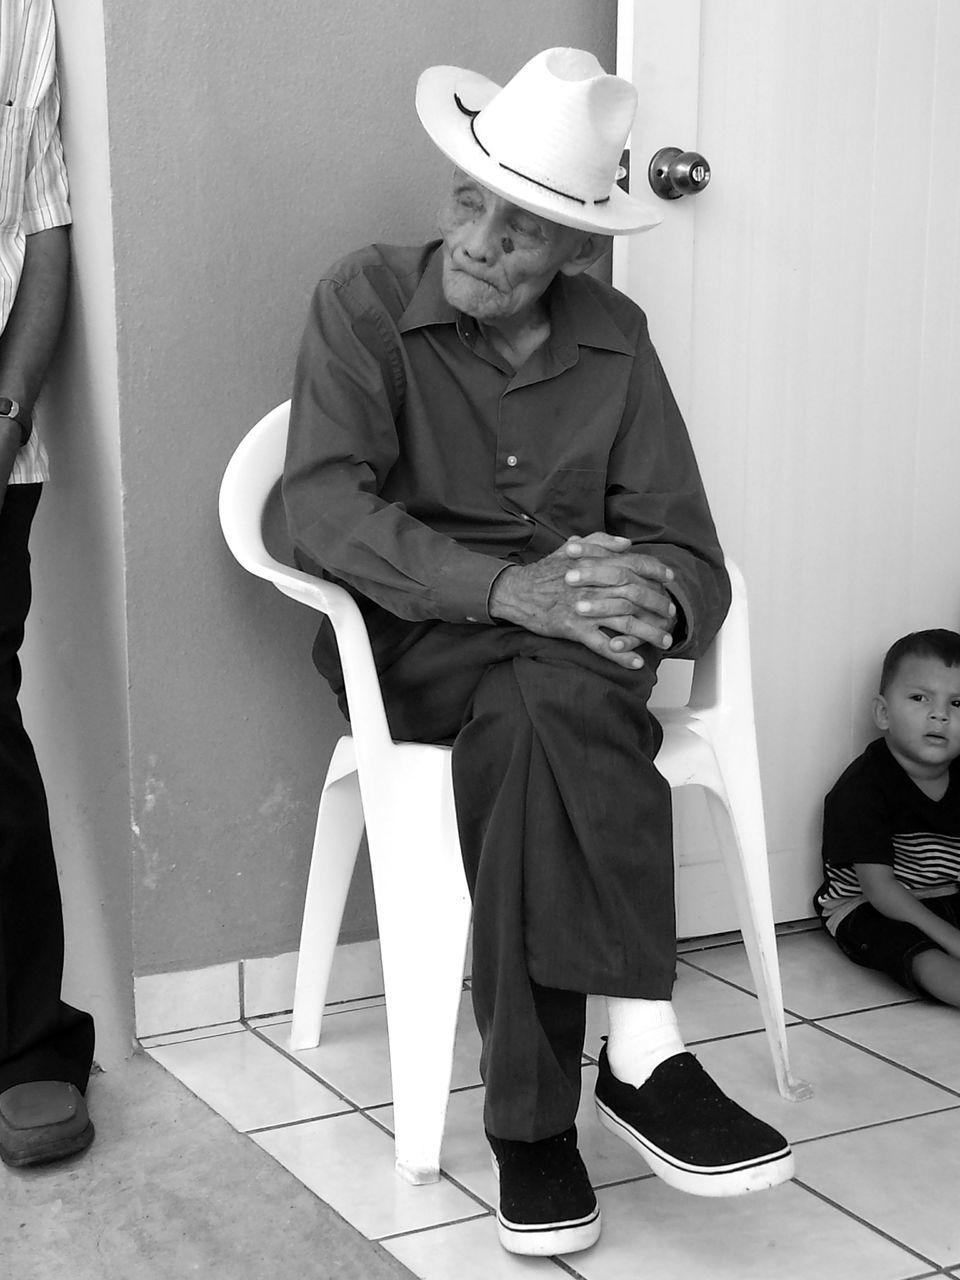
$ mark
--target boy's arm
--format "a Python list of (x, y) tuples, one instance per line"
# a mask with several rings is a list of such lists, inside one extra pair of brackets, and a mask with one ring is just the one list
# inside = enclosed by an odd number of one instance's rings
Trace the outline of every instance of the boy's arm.
[(854, 865), (866, 898), (876, 910), (888, 918), (912, 924), (950, 955), (960, 959), (960, 931), (934, 914), (901, 883), (895, 877), (891, 866), (873, 863), (856, 863)]

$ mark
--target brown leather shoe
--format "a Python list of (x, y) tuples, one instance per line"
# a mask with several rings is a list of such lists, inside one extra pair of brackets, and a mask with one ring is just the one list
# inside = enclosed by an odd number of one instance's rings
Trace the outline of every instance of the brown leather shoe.
[(93, 1140), (94, 1131), (83, 1096), (74, 1085), (57, 1081), (38, 1081), (17, 1085), (0, 1093), (0, 1157), (6, 1165), (18, 1168), (57, 1161), (85, 1150)]

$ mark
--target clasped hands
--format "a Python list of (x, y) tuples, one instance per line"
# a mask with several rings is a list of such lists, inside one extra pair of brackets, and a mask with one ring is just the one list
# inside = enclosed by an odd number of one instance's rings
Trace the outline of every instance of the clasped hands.
[(645, 661), (636, 651), (644, 642), (663, 650), (670, 648), (677, 611), (667, 589), (675, 574), (655, 558), (636, 552), (627, 538), (597, 532), (583, 537), (570, 537), (564, 545), (536, 563), (505, 569), (494, 582), (489, 601), (489, 615), (520, 625), (537, 634), (570, 639), (625, 668), (641, 668)]

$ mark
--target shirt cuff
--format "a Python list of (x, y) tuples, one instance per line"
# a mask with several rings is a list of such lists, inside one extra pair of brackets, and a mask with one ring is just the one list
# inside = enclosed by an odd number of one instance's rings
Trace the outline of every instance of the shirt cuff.
[(24, 234), (28, 235), (62, 226), (69, 226), (72, 222), (72, 213), (69, 203), (61, 202), (32, 208), (24, 208), (20, 221), (20, 226)]
[(689, 605), (685, 596), (676, 590), (676, 584), (672, 583), (667, 589), (667, 593), (676, 607), (676, 620), (671, 634), (672, 640), (670, 648), (664, 651), (664, 656), (683, 656), (683, 649), (688, 647), (691, 639), (689, 621)]
[(495, 579), (512, 563), (457, 547), (457, 553), (449, 558), (441, 571), (437, 594), (439, 616), (445, 621), (463, 623), (493, 623), (489, 613), (489, 598)]

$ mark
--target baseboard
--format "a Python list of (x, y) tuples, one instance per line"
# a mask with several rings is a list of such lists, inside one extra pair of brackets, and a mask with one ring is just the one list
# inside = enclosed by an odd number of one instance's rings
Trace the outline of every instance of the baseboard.
[[(296, 970), (297, 952), (290, 952), (275, 956), (240, 960), (193, 970), (135, 976), (136, 1035), (141, 1038), (285, 1012), (292, 1009)], [(327, 994), (328, 1005), (378, 995), (383, 989), (378, 941), (341, 944), (337, 949)]]

